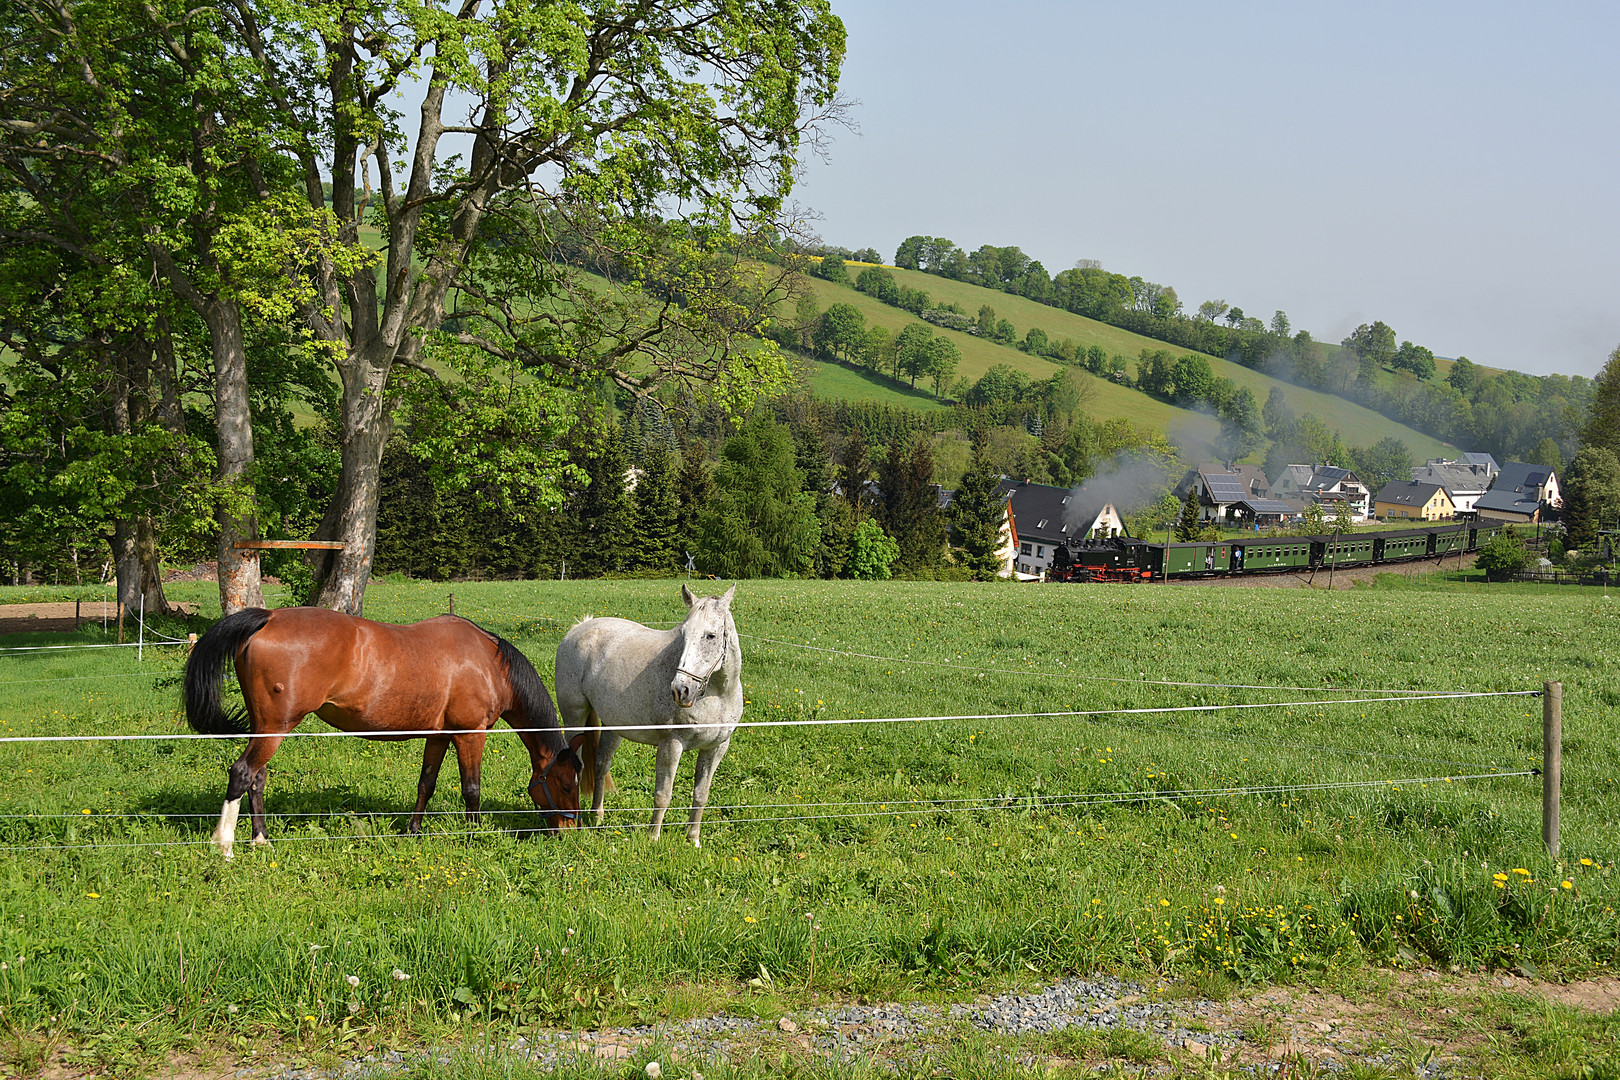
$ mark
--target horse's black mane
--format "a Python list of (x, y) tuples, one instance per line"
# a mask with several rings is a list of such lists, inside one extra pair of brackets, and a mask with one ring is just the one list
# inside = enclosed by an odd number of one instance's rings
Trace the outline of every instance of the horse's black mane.
[(510, 684), (519, 707), (524, 715), (524, 723), (527, 728), (541, 732), (549, 748), (556, 753), (566, 749), (568, 745), (560, 724), (549, 690), (529, 659), (509, 641), (467, 619), (463, 619), (490, 638), (496, 645), (499, 656), (507, 667)]

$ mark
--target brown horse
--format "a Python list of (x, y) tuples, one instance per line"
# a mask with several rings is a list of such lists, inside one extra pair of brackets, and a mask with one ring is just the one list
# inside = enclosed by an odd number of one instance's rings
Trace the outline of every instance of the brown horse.
[[(528, 793), (553, 830), (578, 826), (581, 735), (570, 747), (559, 725), (551, 696), (532, 664), (512, 644), (456, 616), (440, 616), (407, 626), (380, 623), (324, 609), (303, 607), (273, 610), (249, 608), (224, 618), (199, 639), (185, 668), (185, 700), (189, 725), (204, 734), (250, 733), (247, 748), (228, 770), (228, 787), (214, 841), (229, 860), (242, 796), (251, 794), (252, 844), (267, 844), (263, 804), (268, 762), (286, 734), (312, 712), (336, 728), (384, 741), (420, 737), (427, 740), (410, 831), (417, 834), (447, 749), (455, 744), (467, 817), (476, 821), (480, 797), (480, 765), (487, 732), (499, 718), (505, 718), (528, 748), (533, 772)], [(233, 660), (246, 705), (246, 716), (227, 714), (220, 700), (225, 661)]]

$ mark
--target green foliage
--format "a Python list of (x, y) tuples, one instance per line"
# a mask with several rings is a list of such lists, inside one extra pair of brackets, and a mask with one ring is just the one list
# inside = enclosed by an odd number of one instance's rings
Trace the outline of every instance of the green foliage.
[(993, 471), (980, 443), (975, 442), (967, 471), (955, 490), (948, 511), (957, 546), (962, 550), (959, 560), (976, 580), (985, 581), (994, 580), (1004, 568), (999, 552), (1002, 542), (1001, 530), (1006, 516), (1006, 500), (995, 496), (999, 478)]
[(673, 573), (684, 565), (677, 544), (678, 517), (677, 482), (678, 463), (665, 445), (654, 445), (643, 458), (643, 471), (633, 493), (634, 525), (630, 548), (631, 560), (636, 569)]
[(1620, 527), (1620, 460), (1612, 450), (1600, 445), (1585, 447), (1576, 455), (1563, 475), (1563, 503), (1562, 520), (1567, 533), (1569, 547), (1588, 551), (1596, 542), (1598, 530)]
[(693, 438), (683, 443), (676, 485), (677, 514), (675, 539), (681, 566), (684, 570), (687, 554), (696, 554), (698, 541), (698, 524), (700, 515), (710, 504), (714, 496), (714, 488), (707, 448), (701, 440)]
[(1353, 464), (1353, 469), (1359, 478), (1374, 495), (1390, 482), (1411, 479), (1414, 462), (1407, 445), (1392, 437), (1386, 437), (1370, 448), (1351, 447), (1348, 452)]
[(929, 572), (940, 565), (946, 544), (945, 523), (939, 508), (934, 478), (933, 440), (929, 432), (916, 432), (904, 443), (892, 445), (879, 471), (882, 525), (897, 540), (900, 550), (899, 569), (908, 573)]
[(837, 255), (824, 255), (818, 262), (813, 263), (811, 272), (817, 276), (838, 284), (847, 284), (849, 280), (847, 270), (844, 259)]
[(900, 547), (893, 537), (889, 536), (875, 520), (867, 519), (856, 524), (850, 539), (848, 555), (844, 567), (844, 576), (860, 580), (888, 580), (891, 576), (891, 568), (900, 556)]
[(1202, 535), (1204, 528), (1200, 513), (1197, 484), (1195, 483), (1188, 488), (1181, 505), (1181, 512), (1175, 528), (1175, 537), (1178, 542), (1188, 542), (1196, 540)]
[(1582, 444), (1588, 447), (1604, 447), (1620, 456), (1620, 346), (1617, 346), (1610, 354), (1603, 368), (1594, 379), (1590, 406), (1581, 434)]
[(1508, 526), (1491, 539), (1481, 546), (1475, 564), (1476, 569), (1483, 570), (1489, 575), (1518, 573), (1528, 567), (1533, 557), (1512, 526)]
[(814, 497), (803, 490), (803, 477), (794, 463), (795, 447), (788, 430), (763, 411), (751, 417), (737, 434), (726, 440), (714, 477), (715, 494), (710, 506), (699, 510), (695, 556), (702, 571), (728, 578), (774, 577), (812, 573), (820, 540)]

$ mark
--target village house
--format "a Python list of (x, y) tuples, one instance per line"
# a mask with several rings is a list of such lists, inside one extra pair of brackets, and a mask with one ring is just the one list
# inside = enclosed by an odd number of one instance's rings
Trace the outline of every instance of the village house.
[(1551, 520), (1562, 505), (1561, 490), (1555, 471), (1539, 464), (1507, 461), (1503, 465), (1490, 490), (1475, 501), (1474, 510), (1481, 521), (1533, 523)]
[[(1430, 459), (1423, 465), (1413, 469), (1413, 481), (1444, 486), (1459, 515), (1471, 515), (1477, 499), (1488, 491), (1500, 468), (1489, 454), (1467, 454), (1460, 460)], [(1480, 457), (1481, 461), (1466, 460)]]
[(1301, 513), (1311, 504), (1319, 504), (1328, 515), (1336, 514), (1340, 505), (1347, 506), (1353, 520), (1364, 520), (1371, 512), (1371, 494), (1353, 471), (1335, 466), (1290, 464), (1272, 481), (1271, 497), (1289, 504)]
[(1426, 521), (1449, 520), (1456, 516), (1456, 507), (1447, 490), (1442, 484), (1414, 481), (1392, 481), (1374, 496), (1374, 515), (1386, 520), (1419, 519)]
[(1072, 489), (1005, 479), (996, 488), (997, 496), (1008, 501), (1007, 530), (1011, 544), (1010, 572), (1020, 577), (1032, 578), (1041, 576), (1053, 563), (1056, 548), (1070, 539), (1103, 538), (1125, 534), (1123, 519), (1112, 502), (1104, 497), (1086, 495), (1083, 489)]
[(1266, 499), (1270, 497), (1270, 486), (1260, 468), (1254, 465), (1211, 462), (1189, 471), (1173, 490), (1177, 498), (1184, 499), (1188, 490), (1196, 486), (1201, 520), (1224, 522), (1248, 520), (1234, 515), (1234, 509), (1245, 500)]

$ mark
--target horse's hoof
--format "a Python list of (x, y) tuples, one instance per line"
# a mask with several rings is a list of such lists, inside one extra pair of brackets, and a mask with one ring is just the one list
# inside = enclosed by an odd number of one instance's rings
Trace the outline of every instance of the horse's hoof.
[(251, 845), (255, 848), (269, 848), (271, 844), (267, 837), (262, 836), (252, 838)]
[(234, 861), (234, 853), (231, 845), (220, 844), (219, 847), (222, 857), (226, 861)]

